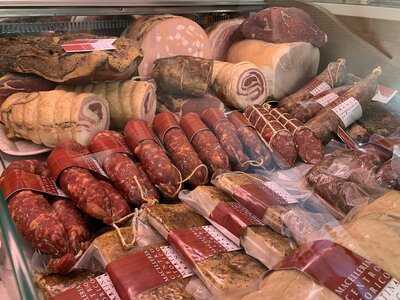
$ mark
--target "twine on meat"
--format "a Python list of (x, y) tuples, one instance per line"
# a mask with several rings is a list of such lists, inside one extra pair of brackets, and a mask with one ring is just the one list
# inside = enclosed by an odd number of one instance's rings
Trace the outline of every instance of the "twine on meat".
[(74, 256), (75, 257), (73, 258), (77, 260), (83, 253), (82, 249), (80, 249), (78, 253)]
[(145, 197), (147, 193), (144, 192), (143, 188), (138, 179), (137, 176), (134, 176), (133, 178), (135, 181), (138, 187), (139, 191), (141, 197), (144, 202), (150, 205), (153, 205), (158, 203), (158, 199)]
[[(112, 226), (116, 231), (121, 244), (123, 248), (123, 249), (128, 250), (135, 246), (137, 238), (138, 227), (139, 213), (140, 211), (137, 207), (134, 212), (127, 215), (118, 220), (111, 224)], [(125, 241), (125, 239), (122, 234), (120, 228), (116, 225), (125, 221), (132, 217), (131, 226), (132, 239), (129, 243)]]
[[(182, 175), (178, 168), (173, 164), (171, 164), (176, 170), (178, 173), (180, 178), (178, 187), (176, 191), (171, 196), (171, 198), (175, 198), (178, 194), (180, 191), (182, 187), (183, 180), (182, 179)], [(155, 185), (157, 188), (161, 190), (160, 186), (159, 185)]]
[(255, 160), (248, 160), (242, 163), (242, 166), (245, 167), (247, 165), (249, 165), (253, 167), (262, 167), (264, 163), (264, 160), (261, 156), (259, 159)]

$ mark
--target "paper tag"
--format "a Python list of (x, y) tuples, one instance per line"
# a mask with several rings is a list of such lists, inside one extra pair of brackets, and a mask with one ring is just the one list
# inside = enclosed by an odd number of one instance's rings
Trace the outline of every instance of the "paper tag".
[(236, 245), (213, 226), (211, 224), (206, 226), (196, 227), (187, 229), (173, 230), (168, 236), (168, 241), (185, 257), (187, 261), (193, 264), (203, 261), (217, 254), (222, 253), (240, 250), (241, 248)]
[(356, 254), (340, 245), (328, 240), (319, 240), (301, 247), (292, 255), (286, 258), (278, 265), (277, 270), (288, 269), (295, 269), (305, 273), (319, 284), (324, 286), (343, 299), (352, 299), (367, 300), (378, 299), (380, 300), (397, 299), (400, 291), (400, 283), (389, 274), (370, 261)]
[(321, 82), (309, 92), (309, 93), (315, 97), (316, 96), (326, 91), (331, 89), (332, 87), (326, 82)]
[(61, 45), (65, 52), (69, 53), (86, 52), (105, 50), (113, 50), (117, 49), (113, 46), (113, 44), (116, 40), (116, 38), (111, 38), (109, 39), (78, 39), (70, 41), (67, 42)]
[(10, 169), (12, 170), (7, 170), (3, 180), (0, 185), (1, 190), (5, 199), (7, 199), (17, 192), (24, 190), (31, 190), (43, 193), (54, 196), (63, 197), (67, 197), (62, 190), (59, 189), (53, 179), (35, 174), (30, 173), (19, 169)]
[(343, 124), (345, 128), (346, 128), (353, 123), (362, 117), (362, 108), (360, 104), (354, 97), (350, 97), (332, 109), (333, 112), (339, 117)]
[(115, 289), (111, 281), (110, 277), (106, 274), (102, 274), (102, 275), (89, 279), (78, 285), (55, 296), (53, 300), (86, 300), (91, 299), (114, 300), (121, 300)]
[(375, 95), (372, 99), (374, 101), (375, 101), (387, 104), (398, 92), (397, 90), (393, 89), (380, 85), (378, 85), (376, 94)]
[(320, 98), (319, 98), (316, 100), (315, 101), (322, 105), (324, 107), (325, 107), (334, 101), (339, 98), (339, 97), (340, 96), (335, 93), (331, 92)]
[(150, 248), (142, 251), (127, 255), (110, 263), (106, 269), (118, 293), (122, 299), (134, 299), (143, 292), (156, 288), (178, 279), (190, 277), (195, 274), (183, 260), (181, 256), (170, 246), (160, 246), (162, 247)]

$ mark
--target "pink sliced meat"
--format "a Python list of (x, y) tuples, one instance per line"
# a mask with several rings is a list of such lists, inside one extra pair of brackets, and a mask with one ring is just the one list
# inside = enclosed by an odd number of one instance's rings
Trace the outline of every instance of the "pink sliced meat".
[(216, 23), (207, 29), (210, 44), (211, 52), (211, 58), (217, 60), (224, 60), (227, 52), (231, 45), (241, 39), (242, 35), (238, 27), (244, 22), (244, 18), (232, 18), (234, 19), (224, 20)]
[(153, 68), (153, 64), (156, 59), (176, 56), (179, 55), (185, 55), (206, 58), (210, 57), (210, 48), (208, 37), (205, 31), (196, 23), (188, 18), (177, 16), (165, 15), (167, 16), (159, 16), (141, 17), (137, 19), (125, 34), (125, 37), (136, 40), (142, 49), (144, 57), (139, 67), (139, 76), (150, 76)]

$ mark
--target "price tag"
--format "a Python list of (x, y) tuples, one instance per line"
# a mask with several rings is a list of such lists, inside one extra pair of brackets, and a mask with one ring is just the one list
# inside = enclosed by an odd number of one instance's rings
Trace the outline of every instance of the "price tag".
[(378, 85), (377, 91), (375, 95), (372, 99), (374, 101), (375, 101), (387, 104), (398, 92), (399, 91), (380, 85)]
[(116, 38), (113, 38), (109, 39), (78, 39), (67, 42), (63, 44), (62, 45), (62, 49), (63, 48), (65, 52), (69, 53), (88, 52), (95, 51), (114, 50), (115, 48), (113, 45), (114, 41), (115, 43)]

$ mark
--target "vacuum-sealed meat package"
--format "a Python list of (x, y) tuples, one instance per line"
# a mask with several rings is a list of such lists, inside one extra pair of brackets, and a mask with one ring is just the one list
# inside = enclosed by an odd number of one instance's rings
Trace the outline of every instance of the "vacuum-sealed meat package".
[[(296, 190), (289, 190), (285, 187), (290, 183), (283, 181), (278, 181), (273, 178), (271, 179), (260, 175), (237, 172), (231, 172), (218, 175), (213, 178), (212, 182), (216, 187), (229, 195), (277, 233), (293, 238), (297, 244), (303, 244), (315, 236), (323, 235), (326, 230), (325, 226), (332, 227), (337, 224), (337, 219), (341, 217), (333, 208), (323, 202), (313, 194), (311, 190), (296, 189)], [(284, 170), (287, 172), (292, 170)]]
[(305, 246), (265, 278), (258, 291), (246, 296), (242, 300), (274, 300), (317, 299), (329, 300), (352, 299), (397, 299), (399, 292), (400, 267), (398, 258), (400, 254), (400, 236), (398, 232), (398, 219), (400, 215), (398, 201), (400, 194), (395, 191), (390, 191), (370, 204), (360, 208), (341, 226), (337, 227), (329, 232), (330, 240), (317, 240)]
[(377, 182), (375, 174), (379, 163), (375, 156), (356, 150), (351, 150), (339, 149), (332, 153), (326, 155), (323, 161), (313, 167), (306, 175), (306, 180), (320, 196), (334, 206), (347, 213), (353, 208), (367, 203), (373, 200), (381, 194), (383, 190)]
[(278, 262), (286, 256), (290, 255), (295, 246), (294, 242), (287, 238), (277, 233), (267, 226), (262, 223), (257, 217), (239, 203), (235, 201), (221, 191), (214, 187), (210, 186), (199, 186), (192, 191), (182, 190), (179, 195), (179, 198), (196, 212), (206, 218), (226, 236), (237, 245), (241, 245), (247, 254), (257, 259), (262, 263), (269, 268), (273, 268)]
[(176, 204), (172, 205), (157, 205), (148, 208), (148, 220), (153, 227), (157, 229), (184, 258), (193, 269), (195, 273), (203, 282), (216, 299), (238, 299), (256, 288), (260, 278), (264, 274), (267, 269), (261, 264), (254, 259), (247, 255), (237, 246), (213, 226), (208, 223), (204, 218), (191, 211), (189, 207), (184, 204)]

